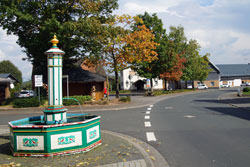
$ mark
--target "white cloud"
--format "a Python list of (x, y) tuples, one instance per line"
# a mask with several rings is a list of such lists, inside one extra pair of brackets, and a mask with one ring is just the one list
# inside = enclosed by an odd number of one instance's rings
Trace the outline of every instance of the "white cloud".
[(13, 35), (7, 35), (7, 31), (2, 29), (0, 29), (0, 43), (3, 44), (1, 43), (9, 44), (13, 45), (11, 44), (16, 44), (17, 38), (18, 40), (17, 36)]
[[(186, 36), (190, 39), (196, 39), (202, 47), (201, 50), (202, 53), (211, 53), (211, 59), (215, 64), (220, 63), (220, 64), (227, 63), (243, 63), (250, 62), (250, 24), (249, 20), (250, 10), (250, 0), (239, 0), (241, 1), (232, 0), (168, 0), (119, 0), (119, 9), (114, 12), (117, 14), (122, 14), (126, 13), (131, 15), (142, 14), (146, 11), (149, 13), (157, 13), (158, 17), (161, 18), (167, 30), (170, 25), (177, 26), (181, 25), (184, 27)], [(32, 66), (29, 62), (20, 60), (26, 55), (21, 52), (21, 48), (16, 43), (17, 37), (13, 35), (6, 35), (6, 31), (0, 29), (0, 61), (6, 59), (10, 60), (22, 71), (24, 80), (30, 79), (32, 68)]]
[(18, 40), (17, 36), (13, 35), (7, 35), (6, 31), (1, 29), (0, 30), (0, 61), (5, 60), (10, 60), (22, 73), (23, 79), (24, 81), (29, 80), (30, 80), (31, 77), (32, 67), (31, 63), (30, 63), (21, 59), (27, 56), (21, 51), (21, 50), (20, 46), (16, 44), (17, 38)]
[(142, 4), (138, 4), (134, 2), (129, 2), (124, 5), (124, 9), (127, 10), (125, 11), (133, 15), (138, 14), (143, 14), (146, 10), (149, 13), (156, 13), (165, 12), (171, 15), (173, 15), (179, 17), (184, 17), (182, 16), (178, 13), (175, 11), (168, 10), (168, 6), (164, 4), (163, 5), (161, 4), (155, 4), (149, 3), (151, 4), (146, 3)]
[(137, 4), (133, 2), (129, 2), (125, 4), (125, 9), (130, 13), (144, 13), (146, 11), (150, 12), (148, 13), (153, 13), (157, 11), (158, 12), (164, 12), (168, 9), (164, 6), (154, 5), (143, 4), (139, 5), (141, 4)]
[[(248, 61), (247, 55), (250, 57), (250, 24), (249, 20), (250, 10), (250, 0), (244, 0), (237, 1), (231, 0), (191, 0), (187, 1), (183, 0), (157, 0), (153, 1), (145, 0), (120, 0), (119, 3), (121, 5), (118, 12), (122, 13), (126, 13), (134, 15), (140, 13), (144, 13), (145, 10), (150, 13), (157, 13), (158, 17), (162, 20), (167, 31), (170, 25), (177, 26), (182, 25), (184, 28), (186, 36), (190, 39), (196, 39), (201, 46), (201, 53), (203, 54), (207, 52), (211, 54), (211, 60), (215, 63), (246, 63), (246, 59)], [(132, 4), (127, 6), (126, 4)]]
[(6, 57), (5, 53), (1, 50), (0, 51), (0, 61), (5, 59)]
[(250, 34), (237, 32), (230, 32), (229, 35), (238, 39), (237, 40), (234, 44), (233, 42), (232, 49), (232, 50), (236, 51), (239, 50), (250, 49)]

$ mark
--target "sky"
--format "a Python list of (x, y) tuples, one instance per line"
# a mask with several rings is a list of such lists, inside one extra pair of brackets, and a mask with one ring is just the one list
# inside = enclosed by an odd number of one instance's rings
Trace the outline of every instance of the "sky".
[[(215, 64), (245, 64), (250, 63), (250, 0), (119, 0), (119, 9), (114, 12), (116, 14), (128, 14), (133, 15), (142, 14), (146, 11), (151, 14), (156, 13), (159, 18), (163, 21), (164, 26), (168, 34), (170, 26), (183, 26), (184, 28), (185, 34), (188, 40), (193, 39), (197, 40), (201, 47), (200, 53), (203, 55), (206, 53), (210, 53), (210, 60)], [(23, 80), (27, 82), (31, 77), (32, 66), (30, 62), (21, 60), (27, 56), (20, 50), (22, 50), (16, 43), (17, 37), (12, 35), (7, 36), (4, 30), (0, 29), (0, 61), (5, 60), (9, 60), (21, 70), (23, 75)]]

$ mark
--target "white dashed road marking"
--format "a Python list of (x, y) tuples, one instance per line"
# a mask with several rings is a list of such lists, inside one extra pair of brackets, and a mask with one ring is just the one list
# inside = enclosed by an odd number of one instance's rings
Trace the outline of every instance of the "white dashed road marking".
[(174, 107), (165, 107), (165, 109), (172, 109)]
[(154, 133), (155, 132), (146, 132), (146, 136), (148, 141), (156, 141), (156, 139)]
[(151, 123), (149, 122), (144, 122), (146, 128), (147, 127), (151, 127)]
[(188, 115), (183, 116), (186, 118), (195, 118), (197, 116)]
[[(155, 138), (154, 132), (146, 132), (147, 141), (156, 141), (156, 136)], [(150, 119), (150, 115), (152, 108), (154, 105), (150, 105), (147, 109), (147, 110), (145, 114), (146, 114), (144, 118), (145, 120), (149, 120)], [(152, 128), (151, 123), (150, 121), (146, 121), (145, 123), (144, 121), (145, 128), (150, 128), (151, 126)]]

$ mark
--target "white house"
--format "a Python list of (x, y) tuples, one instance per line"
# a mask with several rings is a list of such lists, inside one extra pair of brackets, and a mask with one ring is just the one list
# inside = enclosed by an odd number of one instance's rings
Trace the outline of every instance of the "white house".
[[(123, 70), (121, 73), (120, 83), (122, 91), (123, 90), (141, 90), (146, 89), (151, 87), (149, 81), (147, 81), (147, 78), (140, 77), (137, 73), (130, 68)], [(156, 78), (154, 79), (153, 80), (153, 88), (156, 89), (163, 89), (163, 80)]]

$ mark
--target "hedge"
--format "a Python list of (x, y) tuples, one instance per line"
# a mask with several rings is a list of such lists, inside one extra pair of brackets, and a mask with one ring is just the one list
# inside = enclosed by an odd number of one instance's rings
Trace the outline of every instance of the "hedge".
[(37, 97), (33, 97), (31, 98), (22, 98), (14, 99), (13, 102), (13, 107), (15, 108), (30, 107), (37, 107), (44, 104), (45, 102), (44, 98), (43, 100), (42, 98), (40, 103), (39, 100)]
[(119, 101), (124, 102), (131, 102), (131, 97), (129, 96), (125, 96), (127, 97), (120, 97)]
[(69, 96), (69, 99), (66, 98), (68, 97), (64, 97), (63, 101), (63, 105), (67, 106), (72, 105), (78, 105), (78, 102), (74, 100), (72, 99), (74, 99), (78, 100), (80, 104), (84, 104), (86, 101), (90, 101), (92, 98), (91, 96), (87, 95), (85, 96)]
[(245, 87), (243, 90), (243, 92), (250, 92), (250, 88), (249, 87)]

